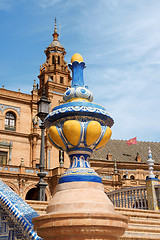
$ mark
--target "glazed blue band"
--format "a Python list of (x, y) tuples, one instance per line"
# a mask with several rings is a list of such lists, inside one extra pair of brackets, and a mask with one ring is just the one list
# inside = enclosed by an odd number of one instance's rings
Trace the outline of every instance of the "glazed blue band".
[(67, 108), (71, 106), (76, 106), (80, 107), (80, 106), (93, 108), (97, 108), (101, 110), (106, 111), (106, 109), (102, 106), (98, 104), (91, 102), (93, 103), (89, 102), (67, 102), (69, 103), (65, 103), (60, 105), (53, 108), (51, 113), (56, 110), (63, 109), (61, 108), (67, 107)]
[(102, 181), (101, 177), (97, 176), (91, 176), (81, 175), (75, 174), (77, 175), (64, 176), (60, 177), (58, 182), (59, 184), (69, 182), (81, 181), (90, 182), (102, 183)]

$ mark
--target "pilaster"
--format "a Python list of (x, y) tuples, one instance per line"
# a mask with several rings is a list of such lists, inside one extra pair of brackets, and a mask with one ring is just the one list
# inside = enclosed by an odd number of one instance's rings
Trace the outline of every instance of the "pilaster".
[(147, 195), (148, 203), (148, 208), (149, 210), (153, 210), (155, 211), (159, 210), (158, 206), (156, 193), (155, 189), (155, 185), (158, 185), (159, 184), (159, 180), (156, 178), (152, 179), (154, 178), (150, 179), (147, 179), (146, 182)]

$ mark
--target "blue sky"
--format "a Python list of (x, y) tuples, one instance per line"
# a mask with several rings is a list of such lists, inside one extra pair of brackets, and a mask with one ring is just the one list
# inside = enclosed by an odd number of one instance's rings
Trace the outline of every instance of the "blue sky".
[(54, 19), (56, 16), (60, 34), (60, 41), (64, 46), (67, 52), (65, 60), (70, 63), (71, 56), (78, 51), (83, 57), (87, 67), (84, 74), (85, 82), (93, 93), (94, 101), (104, 106), (109, 113), (113, 116), (115, 123), (112, 129), (113, 131), (112, 139), (129, 139), (136, 136), (138, 140), (145, 141), (159, 141), (160, 135), (160, 1), (154, 0), (86, 0), (16, 0), (0, 0), (0, 88), (3, 84), (7, 89), (18, 91), (19, 87), (23, 93), (31, 93), (34, 78), (38, 81), (39, 65), (46, 61), (44, 51), (52, 40), (52, 35), (54, 27)]

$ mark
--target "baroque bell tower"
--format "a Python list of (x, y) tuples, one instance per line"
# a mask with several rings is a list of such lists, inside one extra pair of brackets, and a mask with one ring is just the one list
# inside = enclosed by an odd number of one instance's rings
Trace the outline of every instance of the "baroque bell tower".
[[(50, 110), (51, 110), (56, 106), (63, 102), (63, 94), (70, 85), (71, 78), (67, 63), (64, 59), (66, 53), (64, 48), (63, 46), (58, 39), (59, 35), (57, 31), (57, 27), (56, 20), (55, 18), (55, 22), (54, 33), (51, 35), (53, 36), (53, 40), (45, 50), (46, 58), (46, 62), (41, 65), (40, 66), (39, 83), (38, 96), (39, 100), (41, 96), (44, 91), (48, 99), (51, 103), (50, 106)], [(45, 137), (45, 158), (46, 168), (53, 168), (59, 165), (59, 151), (55, 149), (52, 148), (51, 144), (47, 141), (47, 137)], [(52, 158), (54, 158), (54, 161), (52, 161)]]
[[(40, 97), (44, 88), (47, 95), (47, 96), (51, 101), (51, 107), (58, 104), (62, 99), (62, 95), (66, 90), (66, 89), (70, 84), (71, 79), (70, 72), (68, 68), (67, 64), (64, 59), (65, 54), (66, 54), (65, 50), (63, 46), (58, 39), (59, 35), (57, 31), (57, 27), (56, 20), (55, 18), (55, 22), (54, 33), (51, 35), (53, 36), (53, 40), (49, 45), (44, 52), (45, 52), (46, 56), (46, 62), (41, 66), (40, 64), (40, 73), (38, 77), (40, 81), (39, 92)], [(57, 100), (55, 102), (54, 100), (54, 105), (52, 99)]]

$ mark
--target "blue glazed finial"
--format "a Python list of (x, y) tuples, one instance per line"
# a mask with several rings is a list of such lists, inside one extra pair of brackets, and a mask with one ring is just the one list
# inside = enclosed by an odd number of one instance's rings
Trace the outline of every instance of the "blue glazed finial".
[(88, 86), (84, 85), (83, 72), (84, 68), (86, 67), (82, 57), (80, 54), (76, 53), (72, 56), (71, 60), (71, 64), (68, 65), (72, 71), (72, 79), (71, 88), (67, 88), (66, 92), (64, 93), (63, 98), (64, 102), (71, 101), (87, 101), (91, 102), (93, 101), (93, 97), (92, 93), (88, 88)]
[(71, 65), (70, 63), (69, 66), (72, 71), (72, 82), (71, 86), (76, 88), (77, 87), (82, 87), (84, 86), (83, 71), (84, 67), (85, 69), (85, 63), (83, 62), (74, 61)]

